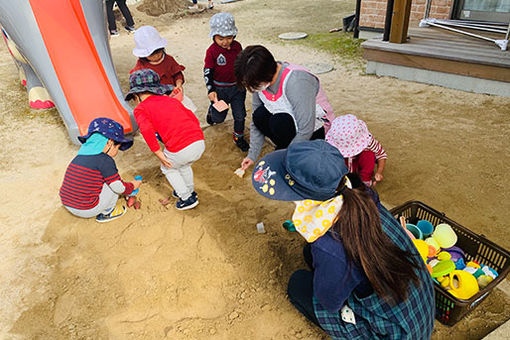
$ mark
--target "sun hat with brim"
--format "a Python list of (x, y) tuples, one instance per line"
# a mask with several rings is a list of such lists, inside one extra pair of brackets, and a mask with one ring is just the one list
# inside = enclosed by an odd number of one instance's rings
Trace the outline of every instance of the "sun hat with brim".
[(343, 158), (338, 150), (323, 140), (292, 143), (287, 150), (278, 150), (263, 157), (256, 165), (252, 175), (252, 184), (256, 191), (263, 196), (272, 199), (286, 201), (299, 201), (309, 199), (320, 201), (326, 201), (337, 195), (337, 189), (340, 181), (348, 171)]
[(78, 139), (82, 144), (86, 142), (88, 138), (92, 136), (94, 133), (98, 133), (109, 139), (111, 139), (116, 142), (121, 143), (121, 145), (119, 149), (123, 151), (129, 149), (133, 144), (133, 140), (124, 137), (124, 129), (121, 124), (109, 118), (103, 117), (94, 119), (89, 125), (88, 132), (85, 136), (78, 136)]
[(157, 73), (150, 69), (142, 69), (132, 73), (129, 78), (130, 88), (129, 92), (125, 95), (125, 100), (129, 100), (133, 98), (133, 94), (138, 93), (149, 92), (158, 95), (162, 95), (171, 93), (174, 87), (173, 85), (163, 84), (160, 83), (160, 79)]
[(366, 123), (355, 116), (351, 114), (340, 116), (334, 119), (328, 132), (325, 139), (326, 141), (337, 148), (344, 157), (352, 157), (361, 153), (369, 144), (372, 138), (372, 136), (368, 130)]
[(212, 16), (210, 20), (210, 30), (209, 37), (213, 37), (216, 35), (223, 37), (232, 36), (236, 36), (238, 32), (236, 27), (234, 18), (231, 13), (223, 12), (222, 13), (218, 13)]
[(147, 57), (151, 55), (154, 51), (161, 48), (165, 48), (167, 44), (167, 40), (161, 37), (158, 32), (154, 27), (150, 26), (140, 26), (134, 33), (135, 48), (133, 50), (133, 55), (140, 58)]

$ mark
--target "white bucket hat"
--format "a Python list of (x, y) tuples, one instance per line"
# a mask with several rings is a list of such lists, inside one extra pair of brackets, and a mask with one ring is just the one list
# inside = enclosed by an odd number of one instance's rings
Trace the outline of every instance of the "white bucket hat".
[(369, 144), (372, 138), (372, 136), (367, 127), (365, 122), (359, 119), (355, 116), (351, 114), (340, 116), (333, 120), (331, 127), (326, 135), (326, 141), (337, 148), (344, 157), (347, 158), (355, 156), (362, 152)]
[(229, 36), (236, 36), (238, 32), (236, 27), (234, 18), (231, 13), (223, 12), (222, 13), (218, 13), (212, 16), (210, 20), (210, 32), (209, 37), (213, 37), (217, 35), (224, 37)]
[(162, 38), (154, 27), (150, 26), (140, 26), (134, 33), (135, 48), (133, 50), (133, 54), (137, 57), (141, 58), (149, 56), (156, 50), (162, 48), (166, 47), (167, 43), (166, 39)]

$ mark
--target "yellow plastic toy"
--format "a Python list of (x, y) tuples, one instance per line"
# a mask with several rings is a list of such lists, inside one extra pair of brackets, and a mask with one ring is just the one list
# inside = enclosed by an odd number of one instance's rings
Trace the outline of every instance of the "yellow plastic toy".
[(412, 241), (419, 253), (423, 260), (426, 262), (429, 251), (429, 249), (428, 244), (424, 241), (420, 239), (413, 239)]
[(469, 273), (465, 271), (461, 270), (453, 270), (449, 275), (449, 288), (448, 292), (457, 298), (461, 299), (466, 300), (470, 298), (477, 293), (478, 293), (479, 289), (478, 283), (475, 277)]
[(440, 246), (442, 248), (450, 248), (450, 247), (454, 246), (457, 241), (458, 238), (455, 232), (449, 224), (443, 223), (438, 225), (437, 225), (435, 230), (432, 236), (437, 242)]
[(433, 247), (435, 251), (434, 255), (438, 253), (437, 252), (441, 251), (440, 250), (440, 246), (437, 242), (433, 237), (428, 237), (425, 241), (429, 246)]

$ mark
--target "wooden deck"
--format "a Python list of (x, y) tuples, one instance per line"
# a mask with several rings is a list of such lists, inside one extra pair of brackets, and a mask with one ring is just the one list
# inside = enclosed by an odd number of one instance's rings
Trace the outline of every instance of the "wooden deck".
[[(384, 42), (380, 39), (373, 39), (363, 42), (364, 57), (367, 61), (371, 61), (420, 69), (454, 74), (484, 79), (506, 82), (510, 82), (510, 51), (502, 51), (495, 43), (436, 28), (410, 28), (408, 32), (409, 39), (406, 43), (398, 44)], [(502, 34), (491, 37), (497, 39), (505, 39)], [(486, 37), (486, 33), (475, 32)]]

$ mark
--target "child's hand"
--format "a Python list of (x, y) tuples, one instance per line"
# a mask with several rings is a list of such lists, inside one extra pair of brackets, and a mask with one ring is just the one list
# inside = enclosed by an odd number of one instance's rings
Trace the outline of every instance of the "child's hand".
[(208, 96), (209, 100), (214, 103), (218, 102), (217, 93), (213, 91), (214, 92), (209, 93)]
[(249, 167), (254, 164), (254, 161), (247, 157), (245, 158), (244, 158), (241, 164), (241, 168), (242, 170), (246, 170)]
[(141, 180), (133, 180), (132, 185), (133, 183), (134, 189), (134, 190), (138, 189), (141, 186), (142, 182)]
[(154, 152), (154, 153), (158, 158), (162, 164), (164, 166), (168, 168), (172, 168), (172, 165), (166, 157), (161, 149)]
[(374, 177), (376, 182), (379, 182), (383, 180), (383, 175), (379, 173), (375, 173)]

